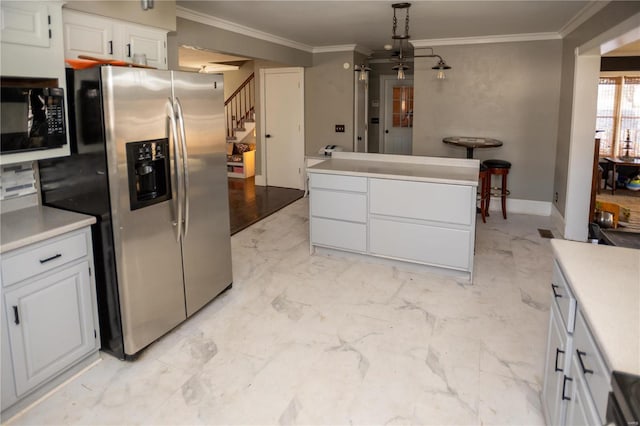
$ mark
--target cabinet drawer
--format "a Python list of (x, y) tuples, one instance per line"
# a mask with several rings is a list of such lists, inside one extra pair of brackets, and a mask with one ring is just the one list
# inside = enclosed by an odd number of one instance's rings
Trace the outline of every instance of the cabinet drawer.
[(448, 223), (466, 225), (471, 225), (472, 220), (475, 216), (475, 192), (471, 186), (440, 184), (425, 182), (402, 181), (381, 179), (370, 179), (370, 213)]
[(601, 422), (605, 423), (607, 401), (610, 390), (610, 385), (611, 375), (602, 357), (581, 313), (578, 311), (576, 318), (576, 322), (574, 334), (573, 355), (575, 361), (580, 371), (576, 374), (583, 374), (585, 380), (586, 386), (598, 412)]
[(63, 236), (49, 240), (43, 243), (36, 244), (8, 253), (2, 257), (2, 280), (3, 286), (9, 286), (25, 279), (47, 271), (77, 259), (87, 256), (88, 251), (87, 236), (86, 230), (81, 232)]
[(370, 253), (424, 263), (436, 266), (443, 266), (463, 270), (470, 270), (471, 233), (467, 230), (451, 229), (412, 223), (398, 222), (384, 219), (372, 218), (370, 222)]
[(310, 188), (316, 188), (360, 192), (367, 192), (367, 178), (363, 177), (359, 177), (338, 175), (315, 173), (310, 173)]
[(319, 245), (364, 252), (366, 251), (366, 224), (362, 224), (350, 222), (344, 222), (336, 220), (319, 218), (311, 218), (311, 243), (315, 245)]
[(311, 210), (311, 215), (327, 218), (346, 220), (351, 221), (365, 223), (367, 218), (367, 210), (366, 195), (346, 192), (329, 191), (318, 189), (314, 189), (311, 194), (310, 198)]
[(575, 327), (576, 307), (576, 300), (571, 291), (557, 262), (554, 260), (554, 265), (552, 279), (551, 288), (555, 302), (559, 308), (564, 325), (569, 333), (573, 333)]

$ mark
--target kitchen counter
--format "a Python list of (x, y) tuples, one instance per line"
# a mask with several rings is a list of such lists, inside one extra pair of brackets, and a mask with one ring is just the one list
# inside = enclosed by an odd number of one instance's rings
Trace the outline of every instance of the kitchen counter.
[(477, 187), (478, 182), (479, 160), (433, 157), (339, 152), (334, 152), (330, 159), (309, 167), (308, 170), (328, 174), (358, 176), (379, 178), (404, 179), (402, 180), (462, 185), (469, 185)]
[(0, 254), (9, 251), (72, 231), (95, 223), (96, 219), (91, 216), (39, 205), (5, 213), (0, 216)]
[(640, 375), (640, 250), (553, 239), (551, 243), (554, 252), (578, 302), (578, 306), (599, 346), (607, 364), (613, 370), (632, 374)]

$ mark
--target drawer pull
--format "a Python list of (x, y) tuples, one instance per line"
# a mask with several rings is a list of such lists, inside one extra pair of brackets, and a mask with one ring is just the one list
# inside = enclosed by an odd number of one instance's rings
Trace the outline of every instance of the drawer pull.
[(565, 394), (566, 384), (567, 380), (570, 381), (574, 380), (573, 379), (565, 375), (563, 379), (562, 398), (562, 400), (572, 401), (570, 397), (566, 397)]
[(563, 297), (562, 294), (558, 294), (556, 291), (556, 288), (559, 288), (559, 286), (554, 284), (551, 284), (551, 289), (552, 287), (553, 294), (555, 298), (559, 298)]
[(576, 351), (580, 365), (583, 371), (583, 374), (594, 374), (594, 371), (590, 369), (587, 369), (584, 364), (582, 358), (583, 355), (586, 356), (586, 352), (580, 351), (581, 350), (576, 350)]
[(55, 255), (45, 259), (41, 259), (38, 261), (42, 264), (43, 264), (56, 259), (62, 257), (62, 254), (59, 253)]
[(14, 316), (14, 322), (16, 325), (20, 324), (19, 314), (18, 309), (18, 307), (14, 305), (12, 308), (13, 308)]
[(556, 349), (555, 366), (555, 371), (557, 372), (561, 372), (564, 370), (559, 368), (558, 367), (558, 356), (561, 352), (563, 354), (566, 352), (564, 351), (563, 351), (558, 348)]

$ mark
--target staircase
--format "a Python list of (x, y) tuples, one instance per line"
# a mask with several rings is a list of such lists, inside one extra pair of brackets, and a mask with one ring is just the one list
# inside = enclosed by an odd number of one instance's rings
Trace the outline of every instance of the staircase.
[(253, 132), (255, 125), (255, 80), (253, 72), (234, 92), (225, 102), (226, 138), (227, 142), (240, 142), (248, 135)]

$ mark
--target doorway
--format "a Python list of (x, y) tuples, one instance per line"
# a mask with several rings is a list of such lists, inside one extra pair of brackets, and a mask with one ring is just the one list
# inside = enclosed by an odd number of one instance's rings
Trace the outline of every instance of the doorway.
[(383, 94), (383, 125), (381, 129), (382, 152), (386, 154), (397, 154), (412, 155), (413, 104), (414, 100), (413, 95), (413, 79), (398, 80), (396, 76), (387, 75), (382, 77), (381, 84), (381, 91)]
[(261, 120), (264, 130), (262, 137), (263, 154), (262, 163), (267, 185), (289, 188), (303, 189), (304, 139), (304, 95), (303, 68), (274, 68), (260, 70), (261, 88)]

